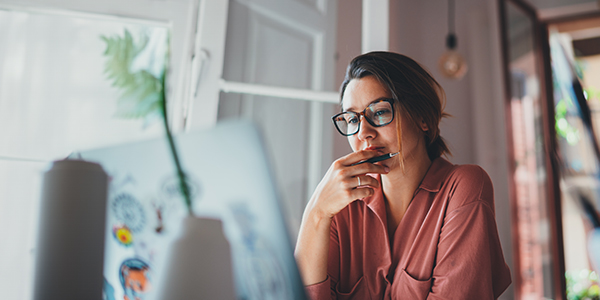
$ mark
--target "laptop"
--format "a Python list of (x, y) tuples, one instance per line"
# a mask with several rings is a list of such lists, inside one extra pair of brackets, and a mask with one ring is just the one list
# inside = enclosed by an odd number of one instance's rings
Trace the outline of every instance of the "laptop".
[[(267, 158), (259, 132), (252, 123), (243, 121), (221, 123), (210, 129), (176, 136), (175, 140), (183, 169), (186, 173), (191, 191), (194, 214), (199, 217), (215, 218), (222, 221), (224, 233), (231, 247), (233, 271), (237, 299), (306, 299), (304, 289), (293, 254), (292, 246)], [(180, 236), (181, 224), (188, 212), (179, 191), (179, 184), (170, 150), (166, 137), (158, 139), (81, 152), (83, 159), (101, 164), (109, 176), (110, 183), (107, 210), (104, 275), (105, 279), (104, 299), (120, 299), (136, 297), (143, 299), (154, 298), (160, 275), (165, 268), (165, 258), (169, 245)], [(127, 283), (135, 276), (137, 287)]]

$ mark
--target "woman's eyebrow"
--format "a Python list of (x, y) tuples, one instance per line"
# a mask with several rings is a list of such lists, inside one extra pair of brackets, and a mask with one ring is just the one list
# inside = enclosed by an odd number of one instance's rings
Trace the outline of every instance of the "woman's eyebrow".
[[(388, 97), (380, 97), (378, 98), (373, 100), (366, 106), (368, 106), (374, 103), (375, 102), (383, 100), (390, 100), (394, 98)], [(353, 111), (354, 107), (353, 106), (347, 107), (349, 108), (344, 109), (342, 105), (342, 112)]]

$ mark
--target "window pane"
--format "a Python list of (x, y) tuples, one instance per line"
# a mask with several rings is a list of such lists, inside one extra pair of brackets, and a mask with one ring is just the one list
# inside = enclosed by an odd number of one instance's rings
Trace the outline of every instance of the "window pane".
[[(227, 30), (223, 77), (227, 81), (265, 86), (261, 95), (268, 95), (269, 87), (278, 87), (317, 91), (334, 91), (334, 57), (336, 13), (335, 3), (330, 1), (321, 3), (291, 0), (268, 0), (264, 1), (229, 1)], [(292, 239), (295, 241), (304, 207), (316, 186), (331, 163), (334, 134), (338, 136), (330, 117), (339, 111), (338, 104), (326, 104), (302, 100), (238, 94), (220, 94), (218, 121), (230, 118), (245, 118), (253, 120), (262, 131), (268, 152), (272, 160), (274, 173), (286, 213)]]
[[(311, 102), (307, 101), (235, 94), (221, 94), (219, 106), (219, 121), (230, 119), (244, 118), (249, 119), (256, 123), (263, 136), (265, 145), (272, 164), (271, 168), (279, 191), (293, 243), (298, 232), (303, 211), (312, 191), (309, 190), (307, 179), (308, 175), (310, 135), (311, 109)], [(330, 118), (337, 106), (333, 104), (317, 104), (323, 106), (324, 116), (322, 122), (326, 127), (322, 130), (333, 132), (334, 128)], [(323, 164), (329, 165), (332, 161), (324, 161)]]
[[(600, 207), (600, 191), (598, 187), (598, 158), (595, 153), (592, 136), (581, 116), (573, 84), (574, 79), (580, 81), (590, 110), (596, 138), (599, 138), (600, 108), (600, 50), (595, 44), (600, 37), (599, 27), (591, 19), (565, 23), (552, 26), (550, 39), (554, 90), (555, 126), (557, 133), (557, 142), (563, 169), (561, 180), (561, 205), (564, 255), (567, 299), (578, 299), (594, 293), (599, 281), (592, 265), (593, 257), (588, 247), (588, 236), (593, 228), (583, 209), (583, 199), (587, 200), (590, 205), (598, 211)], [(572, 73), (569, 61), (574, 62), (576, 74)], [(572, 26), (580, 24), (584, 26)]]
[(537, 72), (534, 38), (534, 26), (533, 19), (507, 0), (506, 28), (508, 36), (508, 59), (511, 84), (511, 100), (510, 104), (512, 127), (514, 176), (516, 200), (517, 226), (518, 264), (512, 278), (517, 278), (516, 294), (522, 299), (554, 298), (553, 293), (552, 273), (554, 269), (552, 262), (550, 224), (547, 189), (549, 184), (546, 174), (542, 106), (540, 96), (540, 79)]
[[(100, 36), (122, 35), (126, 28), (135, 37), (153, 31), (147, 26), (91, 19), (10, 11), (0, 11), (0, 20), (3, 29), (0, 33), (0, 65), (2, 74), (0, 83), (0, 139), (12, 142), (0, 144), (0, 155), (49, 160), (67, 156), (72, 150), (90, 148), (158, 135), (161, 131), (160, 123), (143, 130), (143, 120), (120, 119), (115, 117), (117, 99), (120, 91), (112, 87), (104, 72), (106, 59), (103, 55), (106, 45)], [(167, 30), (164, 28), (155, 28), (152, 30)]]
[(31, 292), (32, 268), (34, 254), (41, 174), (49, 161), (63, 158), (75, 151), (159, 136), (163, 132), (160, 122), (145, 124), (143, 119), (126, 119), (115, 117), (117, 100), (121, 91), (111, 85), (104, 70), (107, 59), (104, 55), (106, 45), (101, 36), (123, 35), (126, 29), (137, 39), (143, 34), (150, 37), (158, 35), (166, 36), (167, 26), (139, 23), (123, 18), (79, 17), (75, 15), (0, 10), (0, 97), (0, 154), (0, 234), (3, 238), (0, 254), (0, 289), (5, 299), (29, 299)]

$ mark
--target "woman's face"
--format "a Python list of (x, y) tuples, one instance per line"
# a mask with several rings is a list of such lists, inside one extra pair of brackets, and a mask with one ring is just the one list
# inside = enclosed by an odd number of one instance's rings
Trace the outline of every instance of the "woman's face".
[[(387, 125), (380, 127), (373, 127), (361, 116), (360, 129), (358, 133), (348, 137), (349, 143), (353, 151), (366, 150), (377, 150), (381, 155), (389, 153), (394, 153), (399, 151), (396, 121), (400, 117), (396, 115), (394, 121)], [(342, 107), (344, 111), (362, 112), (367, 106), (376, 101), (383, 99), (390, 99), (392, 96), (385, 86), (372, 76), (368, 76), (360, 79), (354, 79), (349, 82), (342, 96)], [(422, 151), (426, 154), (426, 150), (423, 135), (423, 129), (416, 126), (407, 118), (401, 115), (402, 141), (404, 158), (409, 159), (414, 156), (417, 152)], [(399, 165), (399, 160), (394, 158), (379, 163), (392, 168)]]

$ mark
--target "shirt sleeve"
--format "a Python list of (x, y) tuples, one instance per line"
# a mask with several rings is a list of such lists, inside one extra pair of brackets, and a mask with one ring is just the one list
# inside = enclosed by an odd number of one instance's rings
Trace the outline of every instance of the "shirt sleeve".
[(427, 299), (496, 299), (511, 284), (510, 271), (504, 260), (495, 220), (493, 190), (489, 176), (481, 169), (475, 172), (470, 172), (468, 178), (457, 183), (453, 193), (450, 197), (457, 197), (449, 202), (448, 210), (440, 234), (436, 259), (436, 265), (433, 270), (431, 291)]
[(337, 299), (336, 286), (339, 276), (340, 252), (337, 227), (337, 224), (334, 217), (332, 221), (330, 229), (330, 239), (328, 259), (328, 277), (322, 282), (306, 286), (305, 287), (306, 294), (310, 300), (318, 300)]
[(326, 280), (322, 282), (306, 286), (305, 290), (309, 299), (313, 300), (328, 299), (335, 299), (330, 296), (331, 292), (330, 285), (331, 287), (331, 280), (329, 276), (328, 276)]

